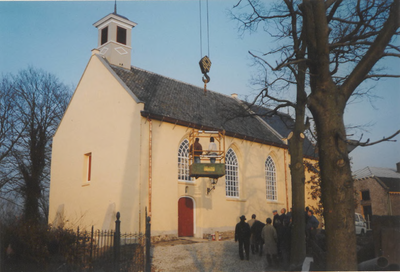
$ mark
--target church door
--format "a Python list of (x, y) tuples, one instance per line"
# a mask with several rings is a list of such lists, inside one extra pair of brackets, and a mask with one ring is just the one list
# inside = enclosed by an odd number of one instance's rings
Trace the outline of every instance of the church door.
[(194, 235), (193, 226), (193, 200), (190, 198), (184, 197), (179, 199), (178, 204), (178, 236), (181, 237), (193, 237)]

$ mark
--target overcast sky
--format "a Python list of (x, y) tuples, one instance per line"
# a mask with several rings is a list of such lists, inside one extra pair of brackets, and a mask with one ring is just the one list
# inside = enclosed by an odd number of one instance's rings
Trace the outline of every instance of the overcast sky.
[[(209, 75), (211, 79), (208, 89), (228, 95), (236, 93), (243, 99), (255, 90), (250, 82), (252, 77), (257, 71), (247, 51), (264, 52), (273, 47), (275, 41), (270, 39), (261, 28), (257, 33), (239, 35), (237, 22), (231, 19), (229, 12), (238, 0), (209, 0), (209, 41), (207, 38), (206, 1), (202, 0), (202, 46), (200, 47), (200, 14), (199, 1), (191, 0), (163, 1), (117, 1), (117, 13), (138, 24), (132, 31), (132, 65), (156, 73), (198, 86), (203, 87), (202, 76), (198, 63), (203, 55), (209, 54), (212, 64)], [(52, 2), (2, 2), (0, 4), (0, 73), (16, 73), (30, 65), (55, 74), (66, 84), (76, 86), (89, 60), (92, 49), (97, 47), (97, 29), (93, 26), (95, 22), (114, 11), (114, 1)], [(345, 118), (348, 125), (364, 126), (366, 131), (349, 131), (354, 139), (359, 139), (363, 133), (363, 140), (375, 141), (389, 136), (400, 129), (400, 79), (384, 79), (362, 87), (367, 88), (373, 87), (373, 94), (380, 97), (372, 100), (372, 106), (368, 99), (364, 99), (347, 107)], [(398, 143), (387, 142), (371, 147), (358, 147), (350, 155), (353, 159), (353, 171), (369, 166), (395, 168), (396, 162), (400, 162), (400, 137), (396, 136)], [(390, 73), (400, 72), (400, 64), (397, 60), (383, 64)]]

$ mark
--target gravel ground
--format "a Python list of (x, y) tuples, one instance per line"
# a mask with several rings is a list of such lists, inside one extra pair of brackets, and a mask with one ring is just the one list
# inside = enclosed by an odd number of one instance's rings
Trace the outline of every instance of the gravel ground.
[(231, 272), (236, 271), (273, 271), (272, 269), (268, 269), (265, 255), (261, 257), (250, 253), (250, 261), (240, 260), (238, 252), (238, 244), (231, 240), (225, 241), (210, 241), (187, 244), (183, 244), (155, 245), (152, 249), (152, 272), (167, 271), (227, 271)]

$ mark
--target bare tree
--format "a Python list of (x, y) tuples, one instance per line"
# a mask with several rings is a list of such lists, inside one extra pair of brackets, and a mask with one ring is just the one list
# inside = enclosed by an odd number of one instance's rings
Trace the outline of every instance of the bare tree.
[[(290, 159), (290, 169), (291, 173), (293, 218), (290, 262), (293, 268), (301, 265), (306, 255), (305, 234), (305, 219), (304, 215), (305, 205), (305, 173), (303, 161), (304, 157), (303, 143), (305, 130), (310, 126), (306, 117), (306, 105), (307, 101), (306, 84), (306, 78), (307, 66), (305, 61), (306, 45), (302, 35), (302, 18), (298, 14), (291, 1), (287, 1), (267, 7), (258, 1), (247, 1), (248, 11), (233, 17), (241, 22), (243, 30), (256, 30), (259, 24), (266, 23), (263, 28), (277, 40), (285, 41), (284, 45), (279, 45), (262, 55), (249, 52), (264, 69), (265, 77), (258, 82), (263, 88), (250, 105), (250, 109), (255, 104), (272, 108), (268, 115), (276, 115), (279, 109), (289, 107), (294, 110), (294, 123), (291, 129), (292, 133), (283, 136), (288, 137)], [(291, 88), (296, 89), (296, 96), (293, 101), (281, 98), (286, 90)], [(277, 31), (270, 32), (267, 25), (272, 24)], [(276, 58), (275, 63), (271, 64), (271, 56)]]
[[(308, 46), (308, 52), (307, 61), (310, 73), (310, 82), (311, 92), (308, 102), (308, 106), (314, 117), (318, 138), (318, 147), (320, 156), (321, 182), (322, 197), (327, 234), (327, 270), (357, 270), (354, 213), (353, 182), (347, 148), (347, 142), (343, 116), (347, 102), (356, 89), (365, 79), (380, 76), (372, 72), (375, 64), (385, 56), (392, 56), (399, 57), (400, 48), (389, 43), (396, 34), (400, 26), (399, 1), (366, 1), (350, 2), (343, 6), (341, 1), (315, 1), (305, 0), (301, 8), (303, 12), (305, 34)], [(339, 75), (339, 68), (341, 64), (353, 64), (349, 74)], [(353, 3), (354, 7), (348, 7), (349, 3)], [(343, 251), (343, 243), (347, 245)]]
[(70, 98), (70, 92), (68, 87), (61, 83), (54, 75), (35, 68), (29, 67), (28, 69), (20, 71), (17, 75), (11, 77), (9, 82), (8, 89), (13, 96), (15, 103), (15, 114), (12, 120), (14, 128), (20, 131), (20, 137), (14, 144), (6, 162), (8, 170), (5, 180), (7, 183), (7, 190), (18, 193), (23, 198), (23, 210), (25, 219), (37, 222), (43, 213), (40, 212), (43, 201), (41, 200), (46, 194), (49, 184), (51, 145), (52, 138), (63, 115)]
[(13, 87), (13, 83), (12, 78), (8, 75), (6, 75), (1, 78), (0, 85), (0, 192), (0, 196), (3, 200), (11, 203), (15, 203), (16, 194), (9, 187), (13, 181), (13, 171), (9, 164), (12, 151), (14, 146), (21, 137), (22, 129), (19, 125), (16, 102), (16, 96)]
[[(353, 183), (347, 149), (347, 139), (343, 118), (344, 110), (350, 97), (357, 93), (357, 88), (364, 80), (382, 77), (399, 77), (395, 74), (382, 74), (379, 69), (373, 69), (379, 60), (386, 57), (399, 57), (400, 48), (391, 42), (392, 37), (398, 35), (399, 21), (399, 0), (389, 1), (371, 1), (311, 0), (295, 1), (285, 0), (286, 8), (278, 5), (277, 8), (267, 10), (257, 1), (248, 0), (248, 4), (252, 11), (248, 17), (238, 17), (245, 27), (253, 28), (262, 22), (272, 20), (275, 24), (275, 30), (270, 32), (272, 36), (282, 39), (286, 37), (291, 40), (278, 48), (260, 56), (253, 54), (259, 62), (271, 71), (282, 71), (287, 68), (294, 73), (283, 74), (268, 82), (259, 97), (266, 98), (281, 103), (280, 108), (291, 104), (287, 100), (277, 99), (269, 94), (270, 85), (278, 82), (297, 83), (297, 106), (301, 106), (300, 100), (306, 99), (308, 108), (314, 118), (318, 140), (321, 176), (321, 189), (327, 238), (327, 270), (357, 270), (356, 247), (354, 229), (354, 212)], [(310, 86), (304, 98), (301, 78), (296, 76), (302, 64), (308, 70), (306, 86)], [(278, 55), (276, 64), (271, 65), (271, 60), (266, 58), (273, 54)], [(300, 125), (304, 124), (304, 118), (296, 116)], [(298, 37), (298, 46), (294, 46)], [(291, 20), (290, 27), (287, 19)]]

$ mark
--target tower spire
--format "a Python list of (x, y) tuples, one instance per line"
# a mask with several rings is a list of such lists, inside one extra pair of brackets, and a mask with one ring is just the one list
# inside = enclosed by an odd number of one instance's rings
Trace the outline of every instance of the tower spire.
[(115, 0), (114, 9), (114, 14), (117, 14), (117, 7), (116, 0)]

